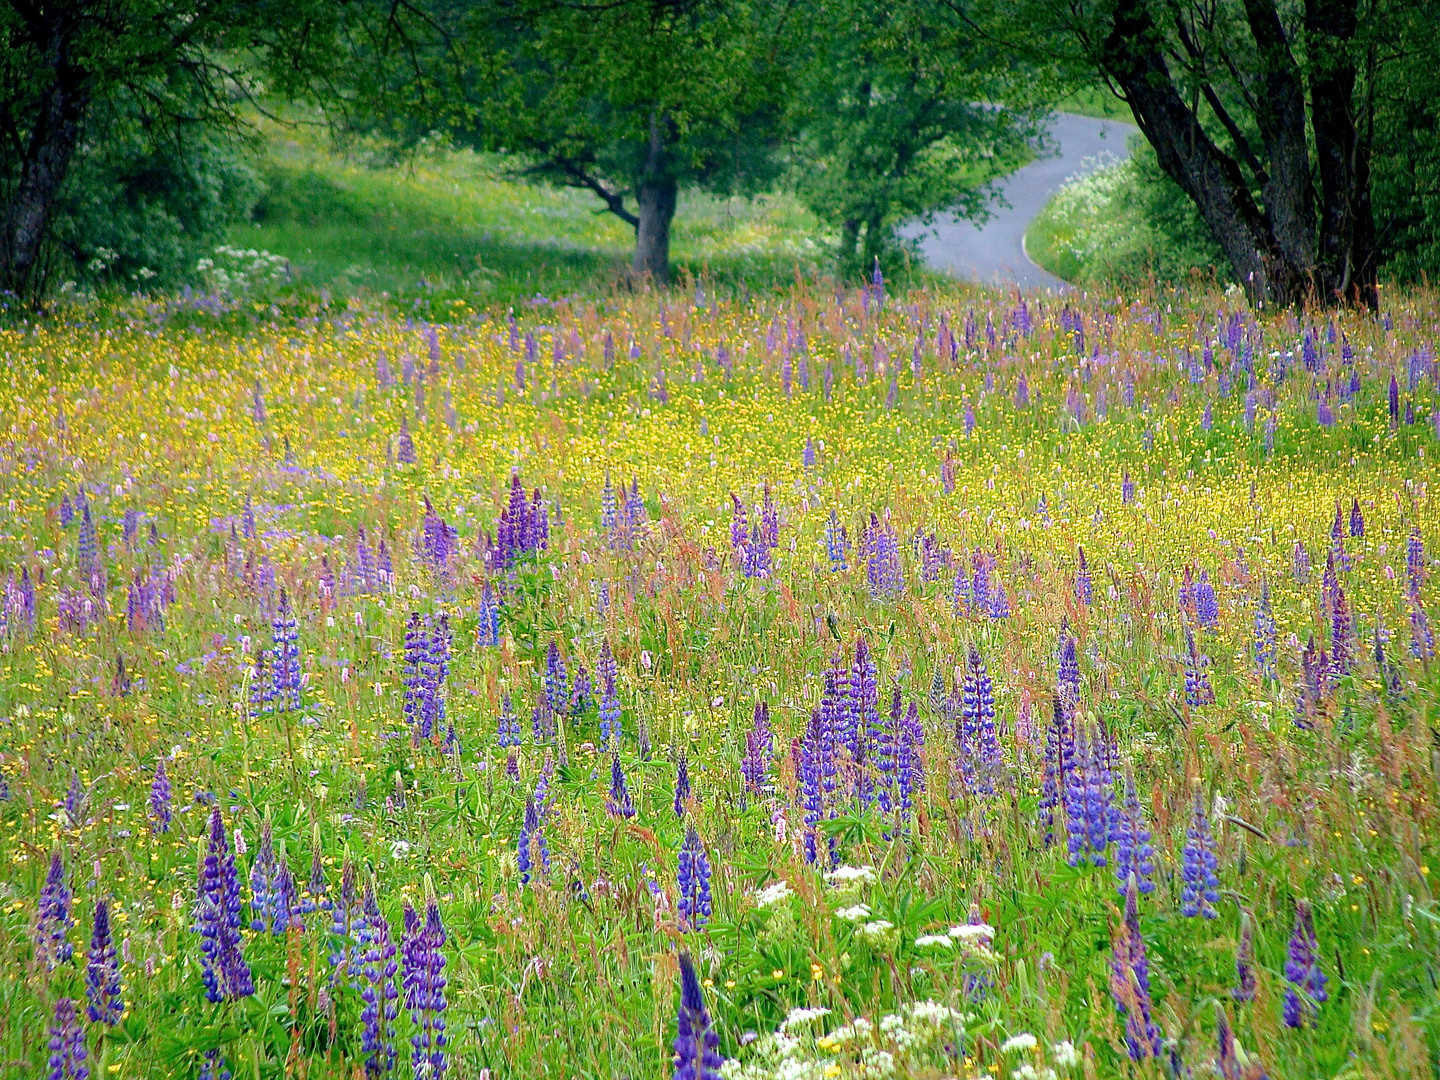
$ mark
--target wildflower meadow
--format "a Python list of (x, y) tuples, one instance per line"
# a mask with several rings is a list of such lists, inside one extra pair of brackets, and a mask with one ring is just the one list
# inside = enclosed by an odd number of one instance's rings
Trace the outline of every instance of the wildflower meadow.
[(364, 301), (299, 311), (213, 296), (119, 300), (1, 329), (0, 496), (0, 1074), (58, 1079), (785, 1078), (1412, 1077), (1434, 1075), (1440, 1049), (1440, 844), (1435, 640), (1440, 307), (1430, 290), (1386, 294), (1379, 312), (1253, 312), (1237, 292), (1141, 292), (1126, 300), (933, 287), (892, 293), (880, 274), (859, 290), (813, 281), (757, 296), (707, 286), (406, 316)]

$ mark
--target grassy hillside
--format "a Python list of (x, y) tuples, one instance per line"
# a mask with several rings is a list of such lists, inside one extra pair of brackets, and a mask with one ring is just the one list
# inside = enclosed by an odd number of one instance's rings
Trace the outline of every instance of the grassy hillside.
[[(361, 288), (398, 294), (429, 288), (462, 289), (492, 303), (513, 296), (554, 295), (618, 281), (629, 261), (634, 233), (586, 192), (530, 184), (512, 173), (506, 160), (462, 151), (436, 151), (398, 165), (375, 165), (361, 156), (341, 157), (295, 131), (272, 132), (261, 167), (267, 189), (250, 223), (236, 227), (230, 243), (283, 254), (301, 280), (342, 294)], [(686, 192), (675, 220), (672, 248), (677, 274), (703, 275), (733, 286), (766, 287), (792, 280), (797, 267), (809, 274), (828, 261), (820, 224), (793, 199), (783, 194), (734, 199)]]

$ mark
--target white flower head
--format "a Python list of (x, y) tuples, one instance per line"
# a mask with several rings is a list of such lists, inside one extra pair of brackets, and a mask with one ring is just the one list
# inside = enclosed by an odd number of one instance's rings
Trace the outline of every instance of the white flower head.
[(1063, 1069), (1073, 1068), (1080, 1063), (1080, 1056), (1074, 1044), (1069, 1039), (1052, 1045), (1050, 1055), (1051, 1059), (1056, 1066)]
[(857, 904), (852, 906), (840, 909), (835, 912), (836, 917), (849, 922), (859, 922), (870, 917), (871, 911), (867, 905)]
[(831, 1013), (831, 1009), (820, 1007), (807, 1008), (802, 1006), (792, 1009), (785, 1020), (780, 1024), (780, 1031), (788, 1033), (799, 1027), (803, 1027)]
[(843, 865), (825, 874), (825, 879), (828, 884), (836, 888), (855, 887), (865, 884), (873, 884), (877, 879), (876, 870), (872, 867), (867, 865), (858, 867)]
[(886, 920), (881, 919), (867, 922), (861, 927), (861, 933), (869, 940), (873, 942), (885, 941), (894, 929), (894, 924)]
[(938, 934), (927, 934), (915, 939), (915, 947), (920, 948), (935, 947), (954, 948), (954, 942), (948, 935)]
[(794, 894), (785, 881), (780, 880), (755, 891), (753, 895), (757, 906), (761, 908), (767, 908), (784, 900)]
[(964, 944), (987, 944), (993, 939), (995, 932), (994, 927), (987, 924), (966, 924), (951, 927), (947, 934), (953, 939)]
[(1002, 1053), (1008, 1053), (1032, 1050), (1038, 1045), (1038, 1039), (1032, 1033), (1024, 1032), (1012, 1036), (1005, 1041), (1000, 1048)]

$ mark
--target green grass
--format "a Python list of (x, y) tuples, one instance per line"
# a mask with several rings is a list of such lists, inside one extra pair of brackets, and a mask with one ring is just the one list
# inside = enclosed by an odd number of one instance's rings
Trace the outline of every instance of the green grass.
[(1102, 85), (1080, 89), (1061, 99), (1055, 106), (1055, 111), (1068, 112), (1102, 119), (1119, 120), (1129, 123), (1134, 123), (1134, 117), (1129, 105)]
[[(271, 136), (262, 168), (267, 189), (250, 222), (235, 227), (230, 243), (287, 255), (300, 281), (346, 295), (361, 289), (395, 295), (426, 289), (461, 290), (487, 304), (535, 294), (556, 295), (619, 284), (629, 264), (634, 241), (632, 228), (609, 213), (587, 192), (529, 183), (515, 175), (507, 159), (461, 151), (435, 152), (400, 165), (370, 166), (362, 160), (337, 156), (288, 132)], [(733, 287), (767, 288), (793, 280), (797, 267), (808, 276), (831, 260), (819, 221), (786, 194), (728, 198), (697, 192), (682, 194), (672, 233), (672, 259), (677, 277), (703, 275)]]

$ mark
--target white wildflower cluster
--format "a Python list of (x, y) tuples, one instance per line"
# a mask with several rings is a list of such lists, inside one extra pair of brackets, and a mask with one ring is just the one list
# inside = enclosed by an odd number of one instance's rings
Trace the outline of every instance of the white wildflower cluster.
[(1021, 1032), (1008, 1038), (1000, 1047), (1002, 1054), (1029, 1054), (1033, 1060), (1022, 1062), (1011, 1071), (1011, 1080), (1058, 1080), (1058, 1070), (1067, 1071), (1076, 1067), (1080, 1062), (1080, 1055), (1073, 1043), (1067, 1040), (1050, 1045), (1047, 1060), (1043, 1060), (1040, 1054), (1036, 1053), (1040, 1045), (1038, 1038), (1031, 1033)]
[(780, 903), (794, 894), (785, 881), (781, 880), (754, 891), (753, 897), (757, 907), (764, 909)]
[(852, 922), (860, 922), (870, 917), (872, 911), (866, 904), (857, 904), (835, 910), (835, 916), (843, 921)]
[(231, 296), (272, 287), (290, 280), (291, 272), (289, 261), (283, 256), (263, 250), (237, 248), (229, 245), (221, 245), (215, 249), (214, 257), (200, 258), (195, 269), (204, 279), (208, 288), (218, 294)]
[(987, 961), (993, 961), (998, 959), (990, 949), (995, 933), (995, 927), (983, 923), (952, 926), (946, 933), (931, 933), (915, 938), (915, 946), (920, 949), (958, 950), (967, 956)]
[(910, 1003), (874, 1022), (859, 1016), (825, 1034), (815, 1034), (815, 1023), (830, 1013), (824, 1008), (799, 1008), (792, 1010), (777, 1031), (753, 1042), (743, 1057), (727, 1061), (720, 1071), (725, 1080), (869, 1080), (927, 1072), (946, 1065), (946, 1047), (958, 1045), (964, 1039), (965, 1025), (971, 1018), (948, 1006), (932, 1001)]
[(864, 887), (874, 884), (879, 878), (874, 868), (868, 865), (858, 867), (843, 865), (825, 874), (825, 880), (837, 898), (857, 895)]

